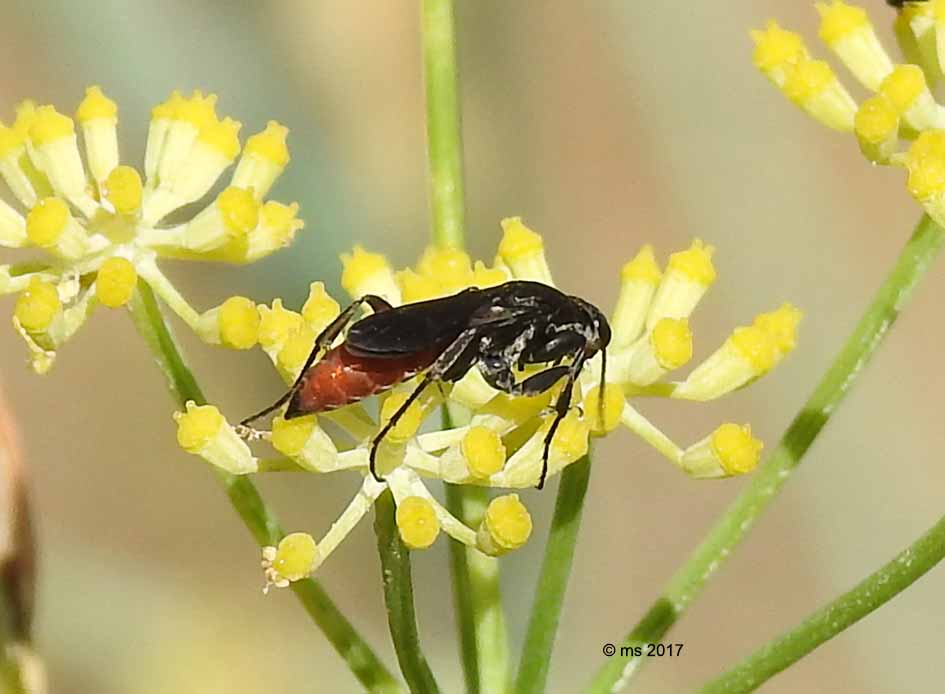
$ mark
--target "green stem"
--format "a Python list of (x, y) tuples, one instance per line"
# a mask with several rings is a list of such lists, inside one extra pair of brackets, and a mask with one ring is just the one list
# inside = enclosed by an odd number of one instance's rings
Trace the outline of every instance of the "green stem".
[[(387, 693), (402, 692), (402, 688), (317, 582), (310, 578), (292, 583), (293, 592), (332, 645), (346, 662), (358, 680), (369, 691)], [(152, 352), (166, 379), (175, 401), (181, 408), (189, 399), (204, 405), (206, 400), (192, 373), (186, 364), (161, 312), (151, 288), (145, 282), (140, 282), (130, 307), (134, 324)], [(284, 536), (284, 532), (248, 477), (232, 475), (215, 468), (218, 479), (224, 488), (234, 508), (260, 546), (274, 545)]]
[[(623, 646), (640, 646), (660, 640), (733, 550), (747, 534), (768, 505), (775, 499), (792, 472), (845, 396), (911, 297), (914, 289), (926, 273), (945, 240), (945, 231), (924, 215), (867, 310), (809, 399), (795, 418), (776, 447), (754, 475), (752, 481), (727, 510), (685, 564), (673, 576), (664, 592), (627, 636)], [(638, 670), (642, 658), (616, 655), (600, 668), (588, 691), (595, 694), (613, 691), (619, 682), (622, 687)]]
[[(945, 516), (919, 539), (851, 590), (816, 611), (795, 628), (783, 634), (751, 655), (735, 667), (708, 683), (701, 691), (705, 694), (732, 694), (752, 691), (773, 676), (791, 665), (834, 636), (883, 605), (908, 587), (945, 558)], [(893, 656), (897, 645), (889, 643), (885, 657)]]
[(564, 596), (571, 570), (577, 537), (580, 526), (585, 496), (589, 482), (591, 462), (589, 454), (578, 461), (568, 466), (561, 475), (549, 537), (536, 591), (516, 681), (515, 693), (520, 694), (536, 694), (544, 691), (549, 671), (550, 663)]
[(458, 83), (455, 28), (453, 0), (422, 0), (422, 34), (426, 97), (427, 133), (433, 239), (438, 246), (462, 248), (464, 240), (465, 211), (464, 204), (463, 155)]
[(385, 491), (375, 502), (375, 530), (381, 562), (385, 602), (387, 607), (390, 631), (400, 667), (412, 694), (439, 693), (439, 688), (423, 654), (420, 644), (414, 607), (409, 551), (400, 538), (395, 519), (396, 507), (390, 491)]

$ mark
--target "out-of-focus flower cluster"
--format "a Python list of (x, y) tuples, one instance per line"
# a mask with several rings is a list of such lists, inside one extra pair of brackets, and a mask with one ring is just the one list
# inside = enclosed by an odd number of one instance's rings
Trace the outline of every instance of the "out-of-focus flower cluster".
[[(554, 416), (550, 408), (558, 389), (533, 397), (513, 397), (491, 388), (475, 367), (455, 384), (426, 390), (378, 446), (379, 483), (368, 471), (370, 443), (417, 384), (411, 379), (381, 396), (378, 418), (358, 403), (331, 411), (286, 420), (277, 416), (264, 438), (284, 457), (260, 460), (215, 406), (188, 404), (187, 411), (177, 414), (179, 442), (187, 450), (232, 473), (301, 468), (313, 472), (358, 471), (364, 483), (338, 519), (317, 543), (310, 535), (296, 532), (263, 552), (267, 585), (281, 586), (311, 573), (323, 562), (366, 513), (383, 490), (390, 489), (397, 505), (396, 522), (406, 546), (416, 549), (430, 547), (441, 530), (459, 542), (496, 556), (521, 546), (532, 532), (529, 513), (515, 493), (493, 498), (478, 528), (468, 527), (437, 502), (423, 480), (428, 479), (506, 489), (534, 487), (541, 475), (544, 438)], [(571, 405), (550, 446), (549, 476), (585, 455), (591, 436), (605, 435), (623, 423), (692, 477), (713, 478), (749, 473), (758, 462), (761, 445), (747, 426), (727, 422), (686, 448), (678, 446), (629, 402), (643, 396), (702, 401), (714, 399), (749, 384), (778, 364), (794, 347), (800, 312), (788, 303), (736, 330), (682, 381), (668, 380), (671, 372), (688, 364), (693, 354), (689, 317), (716, 278), (712, 248), (696, 239), (688, 249), (672, 254), (663, 269), (648, 245), (624, 266), (615, 308), (601, 408), (600, 354), (585, 367)], [(516, 218), (502, 221), (504, 232), (493, 266), (475, 262), (459, 250), (428, 248), (415, 267), (395, 272), (385, 257), (358, 248), (343, 257), (342, 285), (352, 298), (375, 293), (396, 305), (451, 295), (469, 286), (490, 287), (516, 278), (553, 284), (541, 237)], [(287, 385), (295, 382), (319, 333), (339, 315), (341, 306), (315, 281), (300, 312), (287, 309), (278, 298), (269, 305), (221, 314), (221, 332), (239, 336), (240, 347), (258, 342)], [(421, 431), (421, 425), (440, 405), (446, 405), (456, 426)]]
[(812, 57), (799, 34), (782, 29), (773, 19), (765, 29), (751, 32), (755, 43), (754, 63), (788, 98), (817, 120), (834, 129), (855, 134), (864, 157), (876, 164), (899, 166), (907, 170), (907, 189), (937, 223), (945, 225), (945, 107), (934, 98), (933, 91), (945, 72), (945, 0), (900, 1), (893, 27), (903, 60), (897, 63), (880, 42), (864, 9), (838, 0), (815, 4), (821, 16), (819, 37), (870, 94), (858, 104), (828, 64)]
[[(117, 132), (118, 108), (98, 87), (90, 87), (72, 119), (48, 105), (20, 102), (12, 126), (0, 123), (0, 173), (15, 203), (0, 200), (0, 247), (42, 250), (42, 256), (20, 264), (0, 265), (0, 293), (18, 293), (13, 322), (28, 346), (32, 366), (38, 373), (48, 372), (59, 348), (74, 335), (98, 305), (116, 309), (130, 301), (139, 278), (148, 283), (170, 308), (206, 341), (242, 347), (241, 336), (220, 332), (226, 313), (256, 307), (232, 301), (202, 314), (192, 308), (160, 270), (156, 261), (162, 257), (246, 263), (259, 259), (288, 244), (302, 224), (296, 217), (298, 207), (264, 199), (290, 159), (285, 141), (287, 129), (273, 121), (241, 147), (238, 122), (216, 115), (216, 96), (195, 92), (187, 98), (177, 92), (153, 109), (147, 140), (143, 177), (136, 169), (120, 163)], [(194, 214), (183, 215), (182, 207), (204, 202), (225, 170), (237, 163), (227, 186)], [(85, 156), (80, 152), (79, 131)]]

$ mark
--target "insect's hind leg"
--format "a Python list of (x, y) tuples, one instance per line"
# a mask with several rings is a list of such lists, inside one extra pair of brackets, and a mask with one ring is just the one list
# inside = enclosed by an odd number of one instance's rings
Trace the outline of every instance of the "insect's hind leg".
[(311, 352), (290, 389), (273, 404), (240, 422), (239, 426), (248, 427), (253, 422), (273, 412), (290, 400), (299, 388), (306, 373), (320, 352), (328, 348), (337, 337), (353, 321), (353, 317), (358, 308), (365, 304), (369, 305), (376, 313), (394, 308), (389, 302), (377, 295), (366, 295), (353, 302), (332, 321), (316, 338)]

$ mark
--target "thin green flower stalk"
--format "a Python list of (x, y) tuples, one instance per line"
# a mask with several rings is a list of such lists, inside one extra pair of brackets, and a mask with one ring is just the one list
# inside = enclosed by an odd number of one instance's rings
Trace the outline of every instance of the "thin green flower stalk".
[[(306, 611), (349, 666), (354, 674), (367, 691), (388, 694), (401, 694), (403, 690), (375, 653), (338, 609), (323, 588), (314, 579), (306, 578), (293, 583), (293, 590)], [(205, 399), (192, 373), (186, 364), (173, 336), (165, 322), (151, 288), (145, 282), (140, 282), (130, 304), (131, 315), (135, 325), (152, 352), (174, 398), (179, 405), (188, 402), (204, 403)], [(222, 468), (214, 468), (218, 479), (225, 490), (234, 508), (261, 547), (284, 540), (284, 532), (248, 477), (231, 474)]]
[(734, 694), (753, 691), (765, 682), (850, 626), (880, 607), (910, 586), (945, 558), (945, 516), (921, 537), (881, 568), (859, 583), (856, 587), (819, 609), (797, 626), (764, 646), (733, 668), (710, 682), (701, 689), (702, 694)]

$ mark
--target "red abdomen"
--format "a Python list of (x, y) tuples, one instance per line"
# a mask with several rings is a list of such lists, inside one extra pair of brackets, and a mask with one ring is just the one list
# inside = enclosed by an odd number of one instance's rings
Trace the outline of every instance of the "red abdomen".
[(298, 390), (291, 400), (285, 415), (286, 419), (338, 408), (358, 401), (366, 397), (380, 393), (416, 374), (430, 365), (435, 358), (435, 354), (412, 355), (401, 358), (377, 358), (357, 356), (350, 353), (343, 342), (329, 351), (307, 371)]

